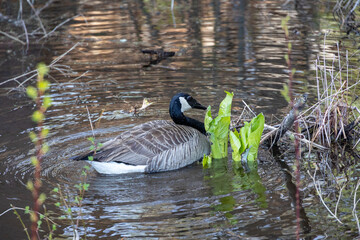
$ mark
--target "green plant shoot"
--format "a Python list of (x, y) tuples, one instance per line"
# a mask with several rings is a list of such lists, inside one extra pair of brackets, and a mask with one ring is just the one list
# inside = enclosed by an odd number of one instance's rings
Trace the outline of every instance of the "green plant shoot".
[[(227, 157), (228, 151), (228, 139), (229, 129), (231, 114), (231, 106), (232, 102), (233, 94), (225, 91), (227, 95), (224, 99), (220, 104), (218, 115), (215, 119), (212, 118), (211, 113), (211, 107), (209, 106), (206, 113), (204, 123), (206, 131), (210, 133), (211, 149), (211, 157), (217, 159)], [(203, 165), (205, 166), (208, 162), (207, 160), (210, 158), (204, 158)]]
[(289, 104), (290, 100), (291, 102), (289, 94), (289, 89), (287, 84), (284, 84), (283, 86), (283, 90), (280, 91), (281, 94)]
[(257, 157), (258, 149), (262, 134), (264, 128), (265, 120), (264, 116), (261, 112), (260, 114), (251, 120), (250, 123), (245, 122), (243, 126), (238, 133), (236, 128), (234, 132), (230, 131), (230, 143), (233, 150), (232, 157), (235, 162), (241, 161), (241, 155), (245, 150), (250, 148), (249, 152), (247, 156), (247, 161), (254, 162)]

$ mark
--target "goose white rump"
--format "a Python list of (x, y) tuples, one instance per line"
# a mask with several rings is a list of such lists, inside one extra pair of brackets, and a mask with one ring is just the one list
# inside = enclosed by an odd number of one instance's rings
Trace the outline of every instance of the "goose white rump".
[(96, 171), (102, 174), (117, 174), (132, 173), (136, 173), (136, 172), (140, 173), (144, 173), (145, 171), (146, 165), (143, 165), (135, 166), (122, 163), (112, 162), (107, 162), (91, 161), (87, 161)]

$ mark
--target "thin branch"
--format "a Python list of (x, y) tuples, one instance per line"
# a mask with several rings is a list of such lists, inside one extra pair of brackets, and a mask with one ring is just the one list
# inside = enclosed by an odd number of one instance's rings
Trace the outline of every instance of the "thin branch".
[(338, 199), (336, 204), (335, 211), (335, 215), (337, 215), (338, 206), (341, 198), (342, 192), (346, 185), (345, 183), (341, 188), (340, 190)]
[[(25, 211), (34, 212), (36, 211), (34, 211), (30, 209), (28, 209), (17, 207), (12, 206), (12, 207), (8, 209), (1, 213), (0, 212), (0, 217), (7, 213), (8, 212), (12, 210), (20, 210)], [(58, 224), (48, 217), (39, 212), (36, 212), (37, 214), (44, 216), (44, 218), (45, 218), (54, 224), (58, 226), (60, 225)]]
[(331, 211), (324, 201), (322, 197), (322, 191), (321, 193), (320, 183), (319, 186), (316, 182), (315, 175), (316, 175), (316, 171), (315, 169), (314, 176), (311, 175), (309, 171), (309, 169), (307, 172), (312, 180), (313, 180), (314, 186), (317, 193), (320, 199), (320, 200), (332, 217), (333, 216), (339, 223), (343, 224), (341, 220)]
[(356, 221), (357, 226), (359, 235), (360, 235), (360, 225), (359, 220), (357, 214), (356, 208), (357, 204), (358, 203), (360, 199), (358, 200), (356, 200), (357, 194), (358, 189), (360, 185), (360, 180), (358, 180), (354, 193), (354, 197), (353, 202), (354, 203), (353, 210), (352, 212), (354, 217)]
[[(26, 83), (28, 81), (36, 76), (37, 76), (37, 70), (32, 70), (32, 71), (25, 73), (7, 80), (1, 83), (0, 82), (0, 86), (9, 82), (14, 81), (18, 83), (20, 85), (17, 87), (20, 87)], [(50, 68), (51, 68), (59, 61), (70, 52), (80, 44), (82, 42), (78, 42), (74, 45), (67, 51), (66, 52), (55, 59), (47, 66)], [(30, 77), (26, 79), (22, 82), (20, 83), (17, 79), (24, 77), (28, 75), (31, 74), (33, 74), (33, 75)], [(34, 74), (33, 73), (36, 73)]]
[[(326, 150), (329, 149), (324, 146), (317, 144), (314, 142), (307, 140), (308, 139), (299, 138), (300, 141), (306, 144), (308, 144), (309, 147), (311, 147), (313, 146), (322, 150)], [(278, 128), (265, 124), (264, 127), (265, 129), (276, 130), (274, 131), (278, 130)], [(295, 133), (290, 131), (287, 131), (285, 134), (285, 135), (290, 136), (295, 135)], [(261, 144), (270, 136), (266, 135), (266, 137), (263, 137), (260, 142), (260, 144)]]
[(32, 3), (28, 0), (27, 1), (28, 3), (34, 12), (35, 15), (38, 20), (39, 23), (41, 28), (42, 28), (43, 31), (46, 36), (47, 31), (46, 33), (46, 31), (38, 14)]
[(22, 45), (26, 45), (26, 43), (16, 37), (9, 34), (5, 32), (1, 31), (0, 30), (0, 34), (2, 34), (9, 38), (22, 44)]
[(72, 46), (69, 50), (64, 53), (51, 62), (48, 67), (51, 67), (65, 56), (80, 44), (82, 42), (77, 42), (76, 44)]
[(22, 25), (24, 30), (26, 41), (26, 53), (28, 51), (29, 45), (29, 41), (27, 29), (24, 21), (22, 19)]
[(95, 138), (94, 130), (90, 115), (87, 105), (86, 106), (87, 112), (90, 124), (92, 132), (93, 137)]
[(37, 40), (39, 41), (49, 36), (54, 32), (60, 27), (67, 23), (68, 22), (79, 16), (83, 16), (81, 15), (77, 15), (71, 18), (69, 18), (59, 24), (51, 31), (43, 36), (39, 39)]

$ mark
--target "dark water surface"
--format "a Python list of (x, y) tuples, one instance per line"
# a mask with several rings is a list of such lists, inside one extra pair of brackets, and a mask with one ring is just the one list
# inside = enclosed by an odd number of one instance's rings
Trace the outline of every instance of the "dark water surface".
[[(49, 39), (31, 42), (28, 51), (6, 38), (0, 38), (0, 55), (2, 59), (0, 73), (1, 82), (35, 68), (35, 64), (42, 61), (48, 64), (77, 44), (75, 48), (54, 65), (50, 73), (52, 106), (47, 113), (46, 125), (51, 129), (48, 141), (50, 150), (43, 162), (43, 192), (47, 193), (49, 207), (54, 216), (61, 211), (50, 205), (59, 200), (49, 191), (58, 184), (64, 187), (78, 183), (83, 163), (71, 162), (69, 157), (86, 151), (90, 144), (86, 139), (92, 135), (88, 120), (86, 105), (95, 124), (96, 141), (103, 142), (136, 125), (153, 119), (168, 119), (168, 105), (173, 93), (188, 92), (204, 105), (217, 106), (225, 95), (224, 90), (235, 92), (233, 114), (239, 114), (243, 107), (242, 99), (258, 113), (263, 112), (269, 121), (272, 115), (283, 116), (287, 109), (287, 103), (281, 96), (282, 85), (288, 81), (287, 65), (284, 60), (287, 47), (280, 20), (290, 13), (289, 29), (293, 46), (292, 63), (297, 70), (295, 77), (295, 93), (313, 92), (315, 88), (312, 63), (321, 49), (323, 33), (329, 27), (324, 16), (320, 17), (328, 9), (319, 7), (318, 1), (302, 1), (295, 7), (292, 1), (285, 5), (283, 1), (176, 1), (173, 16), (170, 9), (170, 1), (83, 1), (56, 1), (40, 14), (49, 31), (67, 18), (76, 17), (55, 31)], [(157, 174), (129, 174), (117, 176), (100, 175), (93, 171), (89, 176), (90, 189), (86, 194), (84, 202), (84, 218), (88, 220), (87, 239), (149, 238), (216, 239), (294, 239), (296, 230), (296, 217), (288, 187), (281, 167), (274, 162), (267, 152), (262, 151), (258, 175), (235, 174), (223, 163), (217, 173), (203, 170), (201, 165), (195, 165), (176, 171)], [(16, 85), (12, 82), (0, 86), (0, 212), (9, 208), (9, 203), (19, 207), (31, 204), (31, 193), (24, 187), (34, 170), (29, 160), (33, 146), (28, 137), (28, 132), (35, 129), (30, 117), (35, 107), (23, 93), (10, 90)], [(312, 198), (303, 202), (307, 218), (302, 227), (303, 236), (319, 239), (335, 234), (333, 229), (326, 227), (327, 219), (320, 219), (317, 215), (327, 216), (320, 204)], [(12, 212), (0, 217), (0, 239), (25, 239), (20, 223)], [(174, 56), (149, 66), (149, 57), (141, 53), (141, 49), (162, 49), (176, 52)], [(138, 116), (128, 113), (134, 105), (141, 106), (143, 98), (148, 98), (153, 104)], [(64, 224), (56, 232), (63, 237), (72, 237), (72, 229)], [(204, 113), (193, 111), (191, 115), (201, 120)]]

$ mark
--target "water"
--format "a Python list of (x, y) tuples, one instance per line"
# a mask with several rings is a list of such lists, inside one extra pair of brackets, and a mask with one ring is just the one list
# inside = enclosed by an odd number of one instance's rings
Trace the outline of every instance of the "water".
[[(92, 136), (86, 105), (95, 124), (96, 141), (103, 142), (138, 124), (155, 119), (168, 119), (168, 105), (172, 95), (178, 92), (188, 92), (204, 105), (218, 106), (226, 90), (234, 92), (233, 114), (240, 114), (244, 101), (258, 113), (263, 112), (268, 120), (273, 115), (282, 116), (287, 112), (287, 103), (280, 95), (281, 86), (289, 80), (284, 56), (288, 51), (280, 20), (289, 13), (291, 17), (289, 28), (293, 46), (292, 65), (296, 68), (295, 87), (297, 94), (314, 91), (314, 78), (311, 74), (312, 63), (321, 49), (324, 28), (330, 27), (318, 15), (327, 11), (311, 1), (304, 1), (295, 8), (292, 2), (285, 5), (277, 1), (175, 1), (174, 14), (170, 10), (170, 1), (82, 1), (54, 2), (40, 14), (49, 31), (65, 20), (75, 17), (58, 29), (46, 40), (32, 41), (25, 56), (25, 49), (3, 37), (0, 38), (1, 56), (0, 82), (34, 69), (37, 62), (43, 61), (48, 64), (76, 45), (73, 49), (53, 65), (50, 76), (53, 105), (47, 113), (46, 125), (51, 129), (48, 141), (51, 149), (43, 161), (43, 190), (47, 195), (51, 215), (61, 214), (58, 208), (52, 206), (58, 199), (50, 190), (59, 184), (73, 193), (71, 186), (77, 183), (84, 164), (70, 161), (69, 157), (85, 152), (90, 144), (86, 137)], [(267, 151), (261, 151), (258, 175), (234, 174), (226, 163), (219, 164), (219, 172), (204, 171), (201, 165), (195, 165), (171, 172), (156, 174), (129, 174), (118, 176), (101, 175), (92, 171), (89, 177), (90, 188), (84, 199), (84, 218), (88, 220), (86, 233), (89, 239), (152, 238), (217, 239), (257, 238), (262, 239), (295, 239), (296, 220), (289, 180)], [(27, 134), (36, 128), (29, 118), (35, 107), (22, 92), (10, 91), (16, 84), (10, 82), (0, 86), (0, 160), (0, 212), (8, 209), (10, 204), (21, 206), (31, 205), (31, 195), (25, 186), (33, 170), (29, 160), (33, 147)], [(320, 219), (314, 214), (308, 214), (302, 223), (303, 236), (322, 238), (337, 231), (326, 227), (327, 219)], [(4, 239), (19, 239), (25, 237), (18, 220), (9, 212), (0, 218), (0, 236)], [(149, 56), (142, 54), (141, 49), (162, 49), (176, 54), (154, 65), (149, 64)], [(135, 106), (141, 106), (144, 97), (155, 103), (135, 117), (130, 111)], [(313, 198), (304, 199), (305, 212), (312, 212), (322, 206)], [(63, 223), (56, 233), (63, 237), (72, 237), (72, 228)], [(191, 116), (203, 119), (203, 112), (191, 111)], [(326, 210), (318, 210), (322, 215), (326, 215)]]

